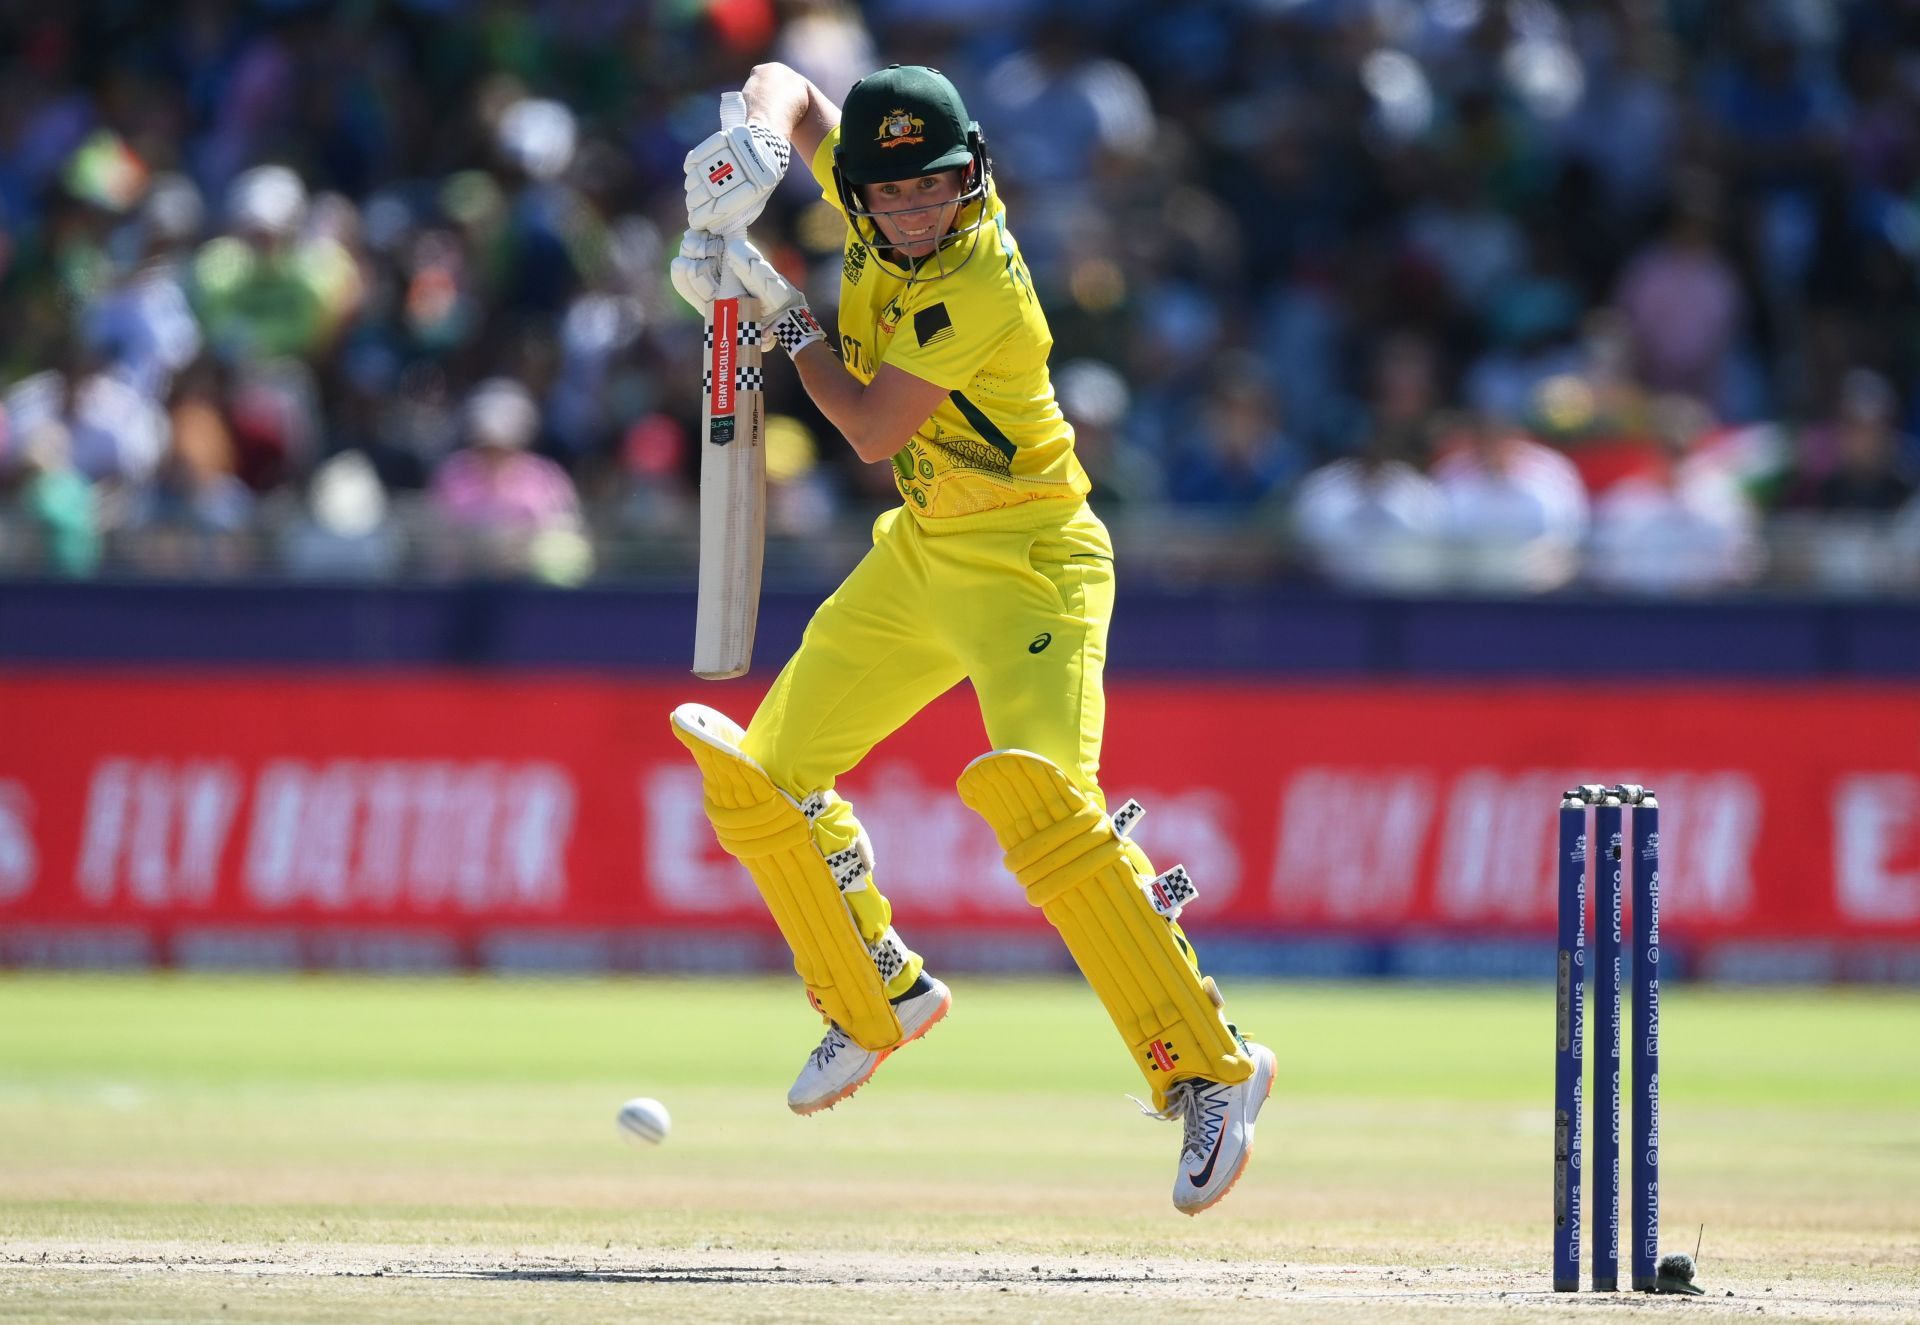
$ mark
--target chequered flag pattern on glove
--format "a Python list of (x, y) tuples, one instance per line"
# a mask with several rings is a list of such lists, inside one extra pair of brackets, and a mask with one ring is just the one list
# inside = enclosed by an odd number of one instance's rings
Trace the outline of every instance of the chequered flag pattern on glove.
[(765, 148), (776, 164), (779, 172), (784, 173), (790, 164), (791, 154), (791, 146), (788, 140), (778, 135), (768, 126), (758, 121), (750, 121), (748, 126), (751, 134), (756, 143)]
[(792, 356), (807, 345), (825, 339), (825, 333), (807, 306), (801, 305), (781, 316), (771, 327), (772, 334), (777, 343)]

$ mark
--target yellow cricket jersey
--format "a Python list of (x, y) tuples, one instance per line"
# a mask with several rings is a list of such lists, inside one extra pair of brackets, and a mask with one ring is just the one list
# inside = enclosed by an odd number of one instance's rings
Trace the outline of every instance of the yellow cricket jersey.
[[(878, 261), (852, 225), (845, 245), (838, 317), (840, 355), (846, 367), (863, 383), (870, 383), (883, 363), (947, 389), (949, 395), (893, 459), (896, 482), (908, 509), (932, 531), (1002, 523), (991, 515), (1038, 501), (1083, 499), (1091, 485), (1073, 451), (1074, 435), (1056, 401), (1046, 363), (1053, 340), (1017, 244), (1006, 226), (1003, 204), (989, 184), (988, 196), (961, 213), (963, 227), (982, 206), (988, 210), (971, 257), (947, 277), (909, 281)], [(845, 214), (833, 181), (833, 150), (841, 138), (836, 127), (817, 150), (810, 167), (828, 202)]]

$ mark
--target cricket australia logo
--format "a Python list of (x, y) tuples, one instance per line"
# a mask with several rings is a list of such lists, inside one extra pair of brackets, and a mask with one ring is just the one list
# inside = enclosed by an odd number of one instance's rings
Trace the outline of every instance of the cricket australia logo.
[(917, 144), (924, 141), (924, 121), (901, 107), (888, 112), (881, 122), (875, 139), (884, 150), (902, 145)]

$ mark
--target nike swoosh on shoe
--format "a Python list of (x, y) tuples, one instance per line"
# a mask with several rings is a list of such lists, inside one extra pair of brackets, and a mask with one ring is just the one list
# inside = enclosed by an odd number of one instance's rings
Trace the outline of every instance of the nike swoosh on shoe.
[(1205, 1186), (1212, 1176), (1227, 1133), (1230, 1113), (1223, 1113), (1221, 1124), (1212, 1153), (1203, 1169), (1189, 1178), (1191, 1185), (1197, 1189)]

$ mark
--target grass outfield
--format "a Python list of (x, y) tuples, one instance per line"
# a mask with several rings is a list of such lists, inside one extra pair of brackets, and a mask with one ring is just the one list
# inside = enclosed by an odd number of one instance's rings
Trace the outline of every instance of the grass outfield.
[[(1689, 1319), (1912, 1320), (1920, 1316), (1920, 994), (1669, 990), (1664, 1009), (1663, 1192), (1667, 1249), (1689, 1249), (1705, 1223), (1701, 1300), (1547, 1293), (1551, 999), (1547, 989), (1232, 984), (1233, 1012), (1279, 1052), (1281, 1069), (1252, 1168), (1226, 1204), (1192, 1221), (1170, 1207), (1178, 1129), (1138, 1117), (1122, 1093), (1142, 1088), (1088, 991), (1076, 984), (957, 980), (954, 1015), (847, 1104), (813, 1120), (788, 1115), (783, 1092), (819, 1027), (790, 982), (397, 980), (0, 977), (0, 1320), (188, 1322), (859, 1321), (1133, 1321), (1203, 1306), (1206, 1321), (1557, 1320), (1592, 1311), (1683, 1312)], [(618, 1103), (640, 1093), (668, 1102), (675, 1130), (658, 1150), (625, 1145), (612, 1127)]]

